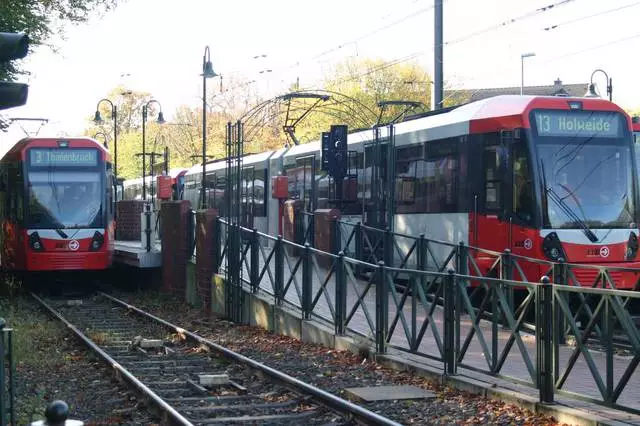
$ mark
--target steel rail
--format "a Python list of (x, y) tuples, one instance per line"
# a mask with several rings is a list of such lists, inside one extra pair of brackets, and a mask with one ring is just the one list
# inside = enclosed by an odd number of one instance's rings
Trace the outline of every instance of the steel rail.
[(100, 356), (103, 361), (111, 365), (116, 372), (156, 405), (159, 409), (167, 415), (172, 424), (188, 426), (193, 426), (193, 424), (179, 413), (159, 396), (151, 390), (117, 362), (85, 335), (46, 302), (35, 294), (31, 293), (34, 298), (54, 316), (62, 322), (82, 340), (86, 345)]
[(175, 331), (179, 334), (183, 335), (220, 353), (226, 357), (247, 365), (266, 374), (279, 381), (311, 395), (320, 401), (325, 405), (344, 413), (345, 412), (352, 414), (359, 420), (367, 421), (365, 423), (370, 425), (391, 426), (401, 426), (401, 424), (379, 415), (375, 413), (304, 382), (215, 343), (189, 331), (175, 325), (165, 320), (116, 298), (103, 292), (98, 292), (103, 296), (120, 305), (138, 314), (158, 322), (166, 327)]

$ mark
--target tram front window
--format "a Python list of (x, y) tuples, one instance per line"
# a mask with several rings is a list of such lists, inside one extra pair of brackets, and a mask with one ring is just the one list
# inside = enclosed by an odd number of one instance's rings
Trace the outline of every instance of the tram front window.
[(631, 135), (625, 129), (625, 121), (622, 115), (614, 112), (560, 111), (545, 111), (535, 117), (537, 130), (536, 144), (541, 176), (546, 198), (545, 226), (550, 228), (583, 229), (592, 241), (600, 240), (605, 235), (594, 230), (601, 228), (629, 228), (635, 221), (634, 178), (632, 164)]
[(97, 172), (82, 172), (78, 171), (58, 172), (31, 171), (28, 175), (29, 179), (28, 218), (28, 227), (33, 228), (99, 228), (103, 226), (102, 206), (104, 193), (101, 189), (101, 175)]

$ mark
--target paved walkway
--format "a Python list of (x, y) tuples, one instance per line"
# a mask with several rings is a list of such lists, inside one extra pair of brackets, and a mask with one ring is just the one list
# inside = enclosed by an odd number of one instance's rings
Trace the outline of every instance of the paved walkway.
[[(427, 328), (416, 350), (410, 352), (412, 307), (412, 300), (409, 296), (401, 310), (404, 314), (409, 337), (400, 321), (396, 326), (390, 339), (391, 353), (442, 369), (442, 363), (428, 359), (425, 355), (440, 357), (438, 342), (443, 336), (442, 308), (438, 306), (433, 309), (431, 325)], [(347, 313), (351, 312), (360, 297), (363, 301), (347, 324), (351, 331), (370, 337), (375, 336), (375, 285), (366, 290), (367, 282), (348, 274), (347, 281)], [(314, 255), (313, 282), (314, 316), (332, 324), (335, 305), (335, 275), (327, 276), (327, 271), (321, 264), (322, 255)], [(483, 380), (487, 380), (529, 395), (538, 396), (538, 391), (531, 387), (516, 385), (510, 381), (474, 372), (465, 367), (471, 367), (489, 373), (491, 360), (485, 356), (477, 332), (472, 339), (468, 349), (460, 361), (459, 373)], [(528, 354), (531, 364), (535, 369), (536, 361), (535, 336), (524, 332), (518, 332), (523, 342), (523, 351), (514, 343), (499, 374), (533, 383), (522, 353)], [(582, 353), (561, 389), (599, 400), (603, 399)], [(293, 272), (299, 259), (286, 253), (284, 266), (285, 285), (289, 285), (285, 298), (287, 303), (299, 308), (301, 304), (302, 278), (302, 264)], [(640, 374), (635, 370), (617, 403), (640, 411)], [(614, 388), (634, 356), (613, 356)], [(274, 256), (269, 263), (260, 285), (263, 292), (274, 294), (273, 280), (275, 276)], [(561, 376), (569, 361), (576, 348), (569, 346), (560, 346), (559, 351), (559, 368)], [(416, 314), (416, 326), (418, 333), (428, 318), (427, 311), (431, 304), (424, 306), (417, 301), (414, 306)], [(590, 354), (605, 384), (606, 359), (604, 353), (591, 350)], [(480, 328), (490, 352), (493, 344), (492, 323), (481, 320)], [(462, 346), (472, 327), (470, 317), (464, 314), (461, 318), (460, 341)], [(495, 339), (498, 345), (500, 355), (510, 335), (510, 330), (499, 327)], [(398, 310), (391, 293), (389, 299), (389, 325), (392, 324)], [(261, 272), (271, 248), (263, 246), (260, 257)], [(243, 280), (249, 281), (249, 252), (243, 270)], [(585, 405), (576, 400), (573, 406)], [(597, 410), (610, 411), (605, 406)], [(627, 414), (615, 414), (622, 416), (628, 420)]]

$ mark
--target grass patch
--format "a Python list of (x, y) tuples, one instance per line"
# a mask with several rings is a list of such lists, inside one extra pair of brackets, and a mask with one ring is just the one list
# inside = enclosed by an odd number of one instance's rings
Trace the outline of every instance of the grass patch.
[(40, 312), (36, 304), (19, 297), (8, 299), (4, 298), (0, 299), (0, 316), (6, 320), (7, 327), (13, 328), (13, 347), (15, 364), (20, 367), (51, 367), (63, 361), (63, 353), (58, 348), (65, 337), (66, 331), (60, 324)]

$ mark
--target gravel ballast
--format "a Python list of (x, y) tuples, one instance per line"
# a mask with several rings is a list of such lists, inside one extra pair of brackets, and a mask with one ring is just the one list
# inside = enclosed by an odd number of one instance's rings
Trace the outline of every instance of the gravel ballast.
[(174, 298), (154, 293), (121, 293), (113, 295), (131, 304), (226, 347), (343, 398), (347, 398), (344, 388), (387, 385), (412, 385), (436, 393), (436, 400), (397, 400), (359, 404), (369, 409), (403, 424), (412, 425), (485, 425), (559, 425), (553, 418), (535, 413), (517, 406), (471, 394), (466, 392), (429, 382), (425, 378), (386, 368), (360, 356), (349, 352), (339, 351), (318, 345), (305, 343), (295, 339), (270, 332), (258, 327), (234, 324), (214, 315), (209, 315)]

